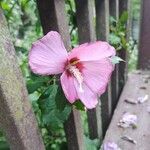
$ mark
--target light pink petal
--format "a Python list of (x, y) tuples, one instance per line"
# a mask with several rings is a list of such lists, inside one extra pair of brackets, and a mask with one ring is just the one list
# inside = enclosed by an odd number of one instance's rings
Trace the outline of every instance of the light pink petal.
[(63, 43), (61, 39), (61, 37), (59, 33), (54, 31), (51, 31), (46, 35), (33, 44), (31, 49), (29, 53), (29, 65), (32, 71), (35, 73), (43, 75), (58, 74), (63, 72), (65, 63), (67, 60), (68, 55)]
[(82, 62), (84, 67), (84, 69), (82, 71), (83, 76), (84, 80), (84, 81), (91, 90), (96, 93), (100, 95), (99, 96), (105, 92), (107, 85), (110, 79), (111, 74), (114, 68), (114, 64), (113, 66), (109, 59), (105, 58), (107, 59), (104, 59), (97, 61)]
[(76, 91), (77, 89), (77, 94), (79, 98), (88, 110), (89, 109), (95, 108), (98, 103), (98, 98), (97, 94), (95, 94), (84, 82), (82, 85), (83, 89), (82, 93), (79, 89), (79, 85), (78, 82), (73, 82), (75, 83)]
[(70, 76), (67, 76), (66, 72), (64, 72), (61, 76), (61, 82), (62, 88), (66, 97), (70, 103), (74, 103), (76, 99), (77, 101), (78, 98), (77, 93), (75, 88), (74, 81), (75, 80), (74, 77)]
[(71, 59), (75, 57), (81, 60), (82, 61), (91, 61), (98, 60), (108, 57), (114, 56), (116, 52), (115, 51), (114, 47), (113, 47), (106, 42), (100, 41), (98, 41), (96, 42), (83, 44), (78, 47), (73, 49), (70, 53), (69, 55), (69, 59)]
[(109, 142), (104, 143), (103, 150), (121, 150), (117, 144), (111, 141), (107, 141)]

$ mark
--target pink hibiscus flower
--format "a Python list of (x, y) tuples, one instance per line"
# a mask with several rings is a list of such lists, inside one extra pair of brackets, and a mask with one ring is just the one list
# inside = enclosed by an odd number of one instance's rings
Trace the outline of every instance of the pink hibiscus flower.
[(110, 58), (115, 55), (115, 49), (106, 42), (99, 41), (91, 43), (87, 43), (83, 44), (78, 47), (73, 49), (71, 52), (67, 53), (59, 33), (54, 31), (51, 31), (41, 39), (34, 43), (29, 53), (29, 65), (31, 69), (35, 74), (46, 75), (62, 74), (60, 78), (62, 88), (66, 97), (70, 103), (74, 103), (76, 100), (80, 99), (85, 106), (89, 109), (95, 108), (98, 102), (98, 97), (105, 92), (108, 83), (112, 72), (115, 66), (111, 63)]

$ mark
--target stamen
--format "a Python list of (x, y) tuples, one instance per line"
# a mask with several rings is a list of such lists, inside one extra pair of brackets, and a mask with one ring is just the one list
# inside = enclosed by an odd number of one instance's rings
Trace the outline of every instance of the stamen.
[(79, 84), (79, 90), (80, 92), (84, 92), (82, 85), (83, 81), (83, 78), (81, 73), (77, 67), (75, 66), (70, 65), (69, 64), (68, 69), (70, 72), (71, 74), (72, 72), (72, 74), (77, 80)]
[(83, 84), (79, 84), (79, 90), (82, 94), (84, 91), (82, 85)]

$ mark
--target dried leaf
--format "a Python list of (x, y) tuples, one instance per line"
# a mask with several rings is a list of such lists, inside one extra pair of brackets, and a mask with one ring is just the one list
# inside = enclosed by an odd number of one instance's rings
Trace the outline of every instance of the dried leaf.
[(146, 90), (148, 88), (145, 86), (141, 86), (140, 89)]
[(113, 142), (109, 142), (111, 141), (104, 143), (103, 148), (103, 150), (121, 150), (117, 144)]
[(148, 79), (143, 79), (144, 84), (145, 83), (148, 83)]
[(130, 127), (135, 128), (137, 127), (137, 116), (128, 112), (127, 112), (124, 114), (123, 115), (121, 119), (118, 124), (119, 127), (126, 128)]
[(150, 75), (145, 75), (143, 78), (144, 83), (148, 83), (148, 82), (150, 79)]
[(124, 100), (126, 103), (135, 104), (139, 103), (138, 102), (131, 98), (128, 98)]
[(134, 144), (137, 144), (137, 141), (128, 136), (122, 136), (121, 138), (124, 140)]

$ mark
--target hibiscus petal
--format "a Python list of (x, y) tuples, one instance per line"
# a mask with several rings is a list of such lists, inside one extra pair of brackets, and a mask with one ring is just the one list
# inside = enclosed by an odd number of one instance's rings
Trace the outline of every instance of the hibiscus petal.
[(70, 76), (69, 77), (65, 71), (61, 76), (61, 82), (62, 88), (66, 97), (70, 103), (74, 103), (76, 99), (77, 101), (78, 98), (77, 93), (75, 88), (74, 81), (75, 80), (74, 77)]
[(98, 98), (97, 94), (96, 94), (84, 83), (82, 84), (83, 92), (81, 92), (80, 88), (79, 90), (79, 86), (78, 82), (75, 81), (74, 83), (76, 88), (77, 94), (79, 98), (88, 110), (89, 109), (95, 108), (98, 103)]
[(61, 39), (61, 37), (59, 33), (54, 31), (52, 31), (50, 32), (42, 38), (33, 44), (29, 54), (29, 65), (32, 71), (35, 73), (43, 75), (58, 74), (63, 72), (64, 70), (65, 63), (67, 60), (68, 55), (66, 50)]
[(111, 74), (114, 69), (114, 65), (112, 65), (112, 64), (108, 58), (107, 58), (97, 61), (82, 62), (82, 63), (84, 67), (84, 70), (83, 68), (82, 72), (83, 75), (84, 81), (92, 91), (100, 95), (104, 93), (106, 89), (108, 83), (110, 79)]
[(78, 47), (73, 49), (71, 53), (70, 51), (69, 58), (69, 59), (76, 58), (80, 59), (82, 61), (91, 61), (98, 60), (108, 57), (114, 56), (116, 52), (115, 51), (114, 47), (113, 47), (106, 42), (100, 41), (98, 41), (96, 42), (83, 44)]

